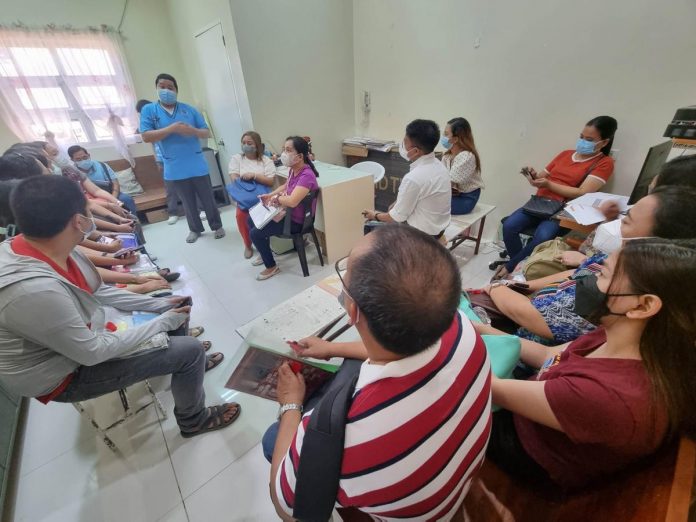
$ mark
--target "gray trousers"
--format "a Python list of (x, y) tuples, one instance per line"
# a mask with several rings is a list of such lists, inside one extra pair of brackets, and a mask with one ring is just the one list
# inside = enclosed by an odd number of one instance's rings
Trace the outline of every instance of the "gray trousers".
[(57, 402), (78, 402), (98, 397), (156, 376), (171, 375), (171, 389), (175, 403), (174, 414), (181, 431), (193, 431), (207, 420), (203, 382), (206, 364), (206, 355), (200, 342), (193, 337), (177, 336), (170, 338), (169, 348), (155, 350), (131, 357), (111, 360), (92, 366), (80, 366), (71, 382), (63, 393), (54, 399)]
[(222, 227), (221, 218), (213, 195), (211, 182), (209, 176), (205, 175), (179, 180), (172, 181), (174, 187), (183, 205), (188, 225), (190, 231), (200, 233), (204, 232), (203, 224), (200, 218), (197, 203), (197, 198), (203, 206), (210, 228), (214, 231)]

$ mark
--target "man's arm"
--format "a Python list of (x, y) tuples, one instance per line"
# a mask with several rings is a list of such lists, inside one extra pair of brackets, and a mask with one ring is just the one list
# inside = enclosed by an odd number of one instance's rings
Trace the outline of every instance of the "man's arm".
[(96, 299), (103, 304), (124, 311), (147, 311), (151, 312), (162, 313), (173, 308), (174, 304), (167, 299), (158, 298), (136, 294), (125, 290), (112, 287), (102, 284), (93, 294)]
[(140, 326), (117, 332), (94, 332), (87, 327), (84, 320), (77, 310), (73, 299), (62, 286), (58, 288), (52, 288), (27, 293), (17, 298), (3, 310), (3, 318), (15, 334), (51, 349), (82, 365), (92, 366), (127, 353), (158, 333), (176, 329), (186, 320), (187, 314), (170, 311)]
[[(393, 208), (389, 212), (390, 217), (397, 222), (405, 222), (413, 212), (418, 202), (418, 198), (420, 191), (420, 187), (415, 183), (408, 179), (404, 179), (399, 188), (396, 201)], [(381, 215), (381, 220), (384, 220)]]
[(299, 356), (327, 360), (336, 357), (347, 359), (368, 360), (368, 355), (363, 341), (347, 342), (330, 342), (314, 336), (299, 340), (298, 345), (297, 352)]

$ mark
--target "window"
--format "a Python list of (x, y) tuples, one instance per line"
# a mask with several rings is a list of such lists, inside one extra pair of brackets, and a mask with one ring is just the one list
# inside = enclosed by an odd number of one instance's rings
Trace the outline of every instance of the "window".
[(37, 30), (0, 28), (0, 115), (15, 133), (23, 140), (44, 140), (47, 132), (52, 132), (59, 143), (106, 144), (134, 134), (137, 124), (134, 108), (134, 93), (117, 35), (99, 30), (76, 31), (70, 30)]

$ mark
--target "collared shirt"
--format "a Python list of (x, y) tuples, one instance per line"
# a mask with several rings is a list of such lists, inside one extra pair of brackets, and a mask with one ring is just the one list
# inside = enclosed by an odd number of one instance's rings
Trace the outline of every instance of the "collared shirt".
[[(208, 166), (203, 154), (199, 139), (195, 136), (185, 136), (173, 133), (158, 142), (162, 157), (164, 168), (164, 180), (173, 181), (208, 175)], [(171, 113), (164, 109), (160, 103), (151, 103), (142, 108), (141, 114), (140, 133), (149, 131), (162, 129), (176, 122), (182, 122), (198, 129), (204, 129), (208, 128), (202, 115), (198, 110), (187, 104), (178, 102)]]
[(88, 171), (84, 172), (89, 179), (100, 186), (107, 185), (111, 182), (118, 181), (116, 175), (111, 167), (105, 163), (94, 161), (93, 167)]
[(435, 158), (434, 152), (419, 158), (411, 164), (410, 171), (403, 177), (397, 196), (396, 203), (389, 213), (396, 222), (404, 222), (430, 235), (438, 235), (447, 227), (450, 221), (451, 207), (451, 187), (449, 173), (443, 164)]
[[(449, 520), (460, 504), (469, 487), (471, 477), (483, 460), (491, 426), (490, 363), (484, 344), (469, 320), (458, 314), (438, 343), (418, 354), (383, 365), (372, 365), (368, 360), (362, 365), (346, 423), (344, 449), (336, 507), (353, 507), (380, 520)], [(305, 431), (312, 412), (308, 412), (304, 417), (275, 478), (280, 505), (288, 514), (292, 513), (295, 500), (296, 477)]]

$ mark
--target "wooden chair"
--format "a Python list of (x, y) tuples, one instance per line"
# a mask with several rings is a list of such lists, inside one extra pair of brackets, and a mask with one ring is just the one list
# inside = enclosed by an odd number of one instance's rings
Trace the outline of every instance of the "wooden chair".
[(573, 522), (599, 521), (634, 522), (682, 522), (688, 519), (696, 461), (696, 446), (693, 441), (683, 438), (664, 449), (645, 462), (627, 469), (608, 480), (578, 492), (565, 494), (560, 491), (539, 491), (512, 478), (487, 460), (473, 481), (462, 510), (452, 521), (491, 522), (531, 521), (538, 522), (554, 521)]
[(292, 209), (288, 209), (284, 221), (284, 226), (283, 233), (275, 236), (286, 239), (292, 239), (296, 251), (297, 251), (304, 277), (308, 277), (309, 273), (304, 238), (304, 234), (311, 234), (318, 254), (321, 266), (325, 266), (319, 242), (314, 228), (315, 216), (314, 210), (315, 204), (319, 191), (310, 191), (299, 204), (303, 210), (304, 218), (303, 226), (301, 231), (296, 233), (291, 232), (292, 221), (291, 217), (292, 213)]

